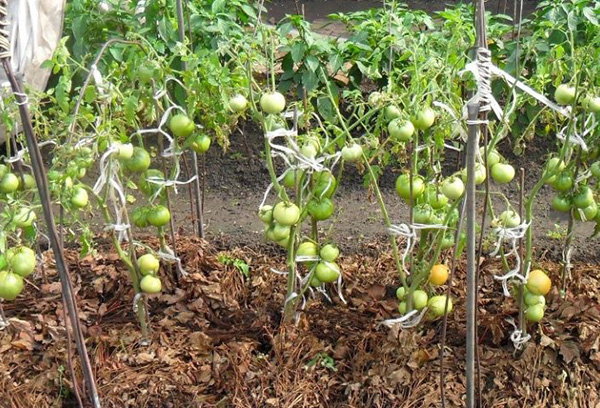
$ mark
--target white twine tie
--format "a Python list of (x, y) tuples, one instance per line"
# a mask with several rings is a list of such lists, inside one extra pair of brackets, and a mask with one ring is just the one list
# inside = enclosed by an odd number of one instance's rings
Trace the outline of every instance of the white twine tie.
[(390, 328), (398, 325), (400, 328), (405, 329), (411, 328), (417, 326), (422, 320), (428, 308), (426, 307), (419, 312), (418, 310), (413, 310), (402, 316), (398, 318), (384, 320), (379, 325), (384, 325)]
[(524, 283), (526, 282), (529, 276), (529, 267), (522, 276), (520, 272), (521, 266), (521, 258), (518, 249), (518, 241), (523, 238), (530, 226), (530, 221), (513, 228), (495, 228), (494, 231), (497, 235), (497, 238), (494, 251), (489, 255), (493, 257), (497, 256), (504, 242), (509, 241), (511, 246), (511, 250), (506, 256), (514, 256), (516, 263), (514, 268), (503, 275), (494, 275), (494, 279), (501, 281), (504, 295), (507, 297), (511, 296), (508, 286), (508, 280), (515, 278), (519, 279)]
[(513, 318), (507, 318), (506, 321), (513, 326), (514, 329), (510, 336), (510, 338), (514, 345), (515, 349), (520, 350), (525, 343), (531, 339), (531, 335), (527, 334), (523, 337), (523, 331), (519, 329), (515, 322)]

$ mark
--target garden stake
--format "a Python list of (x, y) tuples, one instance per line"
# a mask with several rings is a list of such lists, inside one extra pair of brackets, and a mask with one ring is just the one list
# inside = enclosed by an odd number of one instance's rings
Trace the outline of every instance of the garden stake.
[(449, 277), (446, 290), (446, 298), (442, 323), (442, 330), (440, 344), (440, 354), (439, 358), (440, 364), (440, 386), (441, 402), (442, 408), (446, 408), (445, 387), (444, 364), (444, 356), (447, 333), (448, 314), (447, 312), (450, 300), (452, 285), (456, 270), (456, 263), (458, 259), (458, 249), (460, 237), (464, 223), (466, 206), (466, 201), (462, 200), (462, 207), (458, 224), (455, 234), (455, 241), (453, 249), (451, 262), (449, 270)]
[[(477, 396), (481, 407), (480, 373), (478, 346), (477, 323), (479, 259), (475, 251), (476, 227), (475, 215), (476, 207), (475, 188), (475, 158), (479, 145), (479, 126), (483, 125), (484, 132), (487, 132), (487, 113), (490, 109), (489, 95), (484, 95), (483, 89), (478, 89), (482, 94), (474, 103), (467, 106), (469, 130), (466, 159), (467, 163), (467, 184), (466, 189), (467, 233), (467, 340), (466, 344), (467, 350), (467, 408), (475, 407), (475, 389), (477, 389)], [(481, 50), (487, 50), (487, 44), (484, 0), (476, 0), (475, 22), (477, 59)], [(477, 378), (474, 378), (475, 360), (477, 360)], [(480, 117), (478, 121), (473, 121), (478, 113)]]
[[(519, 327), (523, 334), (523, 335), (527, 335), (527, 327), (526, 322), (524, 318), (525, 305), (524, 301), (525, 289), (525, 283), (520, 282), (519, 301)], [(525, 169), (520, 167), (519, 176), (519, 184), (520, 188), (519, 197), (519, 216), (522, 221), (525, 215), (524, 210), (524, 199), (525, 177)], [(523, 239), (519, 239), (519, 252), (522, 260), (523, 254)], [(521, 265), (520, 275), (523, 275), (523, 265)]]
[[(169, 221), (169, 229), (173, 256), (177, 259), (177, 253), (175, 231), (175, 225), (174, 216), (172, 216)], [(164, 188), (167, 207), (172, 215), (173, 213), (170, 196), (168, 187)], [(176, 270), (177, 272), (176, 277), (178, 280), (186, 274), (182, 269), (180, 262), (176, 262)], [(161, 165), (163, 174), (166, 179), (167, 171), (166, 158), (161, 155)], [(159, 137), (159, 147), (160, 151), (164, 151), (164, 135), (161, 133)], [(159, 110), (159, 105), (157, 100), (155, 98), (154, 103), (158, 113)], [(158, 123), (157, 127), (160, 127), (160, 120), (159, 118)]]
[[(83, 374), (91, 402), (95, 408), (100, 408), (100, 402), (90, 361), (88, 355), (78, 316), (77, 306), (73, 292), (68, 269), (60, 243), (55, 224), (43, 161), (34, 132), (28, 107), (27, 97), (23, 92), (21, 86), (13, 74), (10, 59), (10, 45), (7, 37), (8, 32), (1, 28), (0, 33), (0, 56), (2, 64), (18, 105), (28, 150), (31, 158), (33, 173), (42, 205), (45, 220), (47, 225), (49, 239), (55, 258), (57, 269), (59, 274), (63, 298), (67, 306), (69, 317), (74, 331), (76, 344), (80, 357)], [(6, 15), (7, 0), (0, 0), (0, 19), (3, 29)], [(64, 325), (68, 327), (68, 322)]]
[(466, 404), (467, 408), (475, 408), (475, 380), (474, 376), (475, 368), (475, 341), (476, 323), (475, 319), (476, 309), (476, 294), (477, 290), (476, 279), (477, 264), (475, 247), (476, 241), (476, 227), (475, 176), (475, 152), (477, 148), (479, 122), (477, 119), (479, 112), (479, 101), (473, 101), (468, 106), (468, 113), (469, 135), (467, 145), (467, 155), (466, 159), (467, 175), (466, 198), (466, 224), (467, 246), (467, 289), (466, 312), (467, 319), (466, 356)]
[[(204, 239), (205, 236), (203, 223), (203, 201), (204, 191), (200, 183), (200, 174), (198, 158), (196, 152), (193, 150), (192, 155), (193, 167), (196, 178), (194, 182), (195, 202), (195, 208), (197, 217), (198, 233), (199, 238)], [(182, 0), (176, 0), (179, 41), (183, 44), (185, 41), (185, 24)], [(186, 62), (182, 60), (181, 63), (181, 68), (184, 73), (187, 69), (187, 65)], [(189, 189), (192, 189), (191, 184)]]

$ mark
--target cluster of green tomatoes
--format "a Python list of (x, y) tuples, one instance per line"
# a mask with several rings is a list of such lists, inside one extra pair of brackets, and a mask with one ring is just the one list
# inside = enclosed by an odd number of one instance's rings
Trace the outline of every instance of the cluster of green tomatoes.
[(536, 323), (542, 320), (544, 316), (546, 305), (546, 300), (544, 296), (549, 293), (551, 286), (551, 281), (545, 272), (539, 269), (536, 269), (531, 272), (524, 288), (525, 318), (532, 323)]
[(140, 283), (140, 289), (147, 294), (152, 294), (159, 293), (162, 289), (162, 284), (160, 279), (157, 275), (160, 267), (160, 262), (158, 258), (152, 254), (148, 253), (141, 256), (137, 259), (138, 268), (142, 276)]
[(328, 243), (320, 247), (314, 242), (310, 240), (306, 240), (299, 245), (296, 254), (297, 257), (305, 257), (303, 261), (302, 258), (298, 261), (304, 263), (307, 268), (311, 272), (309, 284), (314, 287), (320, 286), (324, 283), (334, 283), (339, 279), (341, 272), (339, 265), (336, 262), (340, 254), (339, 248), (332, 244)]
[[(420, 311), (427, 307), (427, 312), (426, 317), (432, 320), (443, 316), (451, 312), (453, 308), (452, 300), (445, 295), (435, 295), (429, 298), (429, 294), (423, 289), (417, 289), (412, 292), (412, 304), (413, 310)], [(447, 266), (442, 264), (438, 264), (433, 266), (430, 272), (428, 282), (434, 287), (440, 287), (448, 282), (449, 274), (449, 270)], [(399, 301), (398, 312), (403, 315), (408, 311), (408, 294), (405, 288), (402, 286), (397, 289), (396, 294)], [(449, 304), (446, 310), (446, 303)]]
[[(552, 201), (552, 209), (561, 212), (569, 212), (573, 210), (574, 217), (579, 221), (595, 221), (600, 227), (600, 214), (592, 186), (585, 180), (578, 183), (575, 177), (585, 172), (587, 166), (592, 178), (596, 180), (596, 189), (600, 181), (600, 146), (591, 146), (589, 151), (581, 155), (581, 166), (578, 170), (574, 161), (566, 163), (557, 157), (552, 157), (547, 161), (545, 169), (546, 182), (557, 192)], [(584, 113), (600, 114), (600, 97), (586, 94), (576, 102), (576, 89), (568, 84), (561, 84), (555, 89), (555, 101), (561, 105), (568, 105), (580, 110)]]
[(4, 254), (0, 255), (0, 298), (7, 300), (14, 300), (22, 291), (24, 287), (24, 279), (31, 275), (35, 270), (37, 262), (35, 252), (31, 249), (25, 246), (16, 247), (8, 249)]

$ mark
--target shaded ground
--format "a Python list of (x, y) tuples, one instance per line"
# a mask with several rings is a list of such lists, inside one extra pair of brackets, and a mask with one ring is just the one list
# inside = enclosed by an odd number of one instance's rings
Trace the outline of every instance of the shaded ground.
[[(225, 254), (245, 261), (250, 267), (250, 278), (246, 280), (237, 269), (221, 265), (217, 259), (219, 249), (210, 245), (181, 237), (179, 251), (190, 276), (177, 287), (169, 277), (172, 271), (163, 269), (164, 293), (148, 299), (153, 330), (151, 346), (139, 346), (140, 337), (131, 306), (133, 296), (126, 272), (111, 251), (79, 260), (73, 251), (68, 252), (85, 332), (104, 407), (430, 407), (439, 406), (440, 390), (438, 385), (441, 321), (426, 322), (419, 328), (399, 332), (378, 325), (383, 319), (396, 316), (397, 302), (394, 297), (396, 278), (386, 247), (365, 245), (360, 255), (344, 256), (341, 262), (344, 275), (343, 294), (349, 305), (333, 295), (333, 305), (319, 297), (309, 302), (297, 328), (280, 326), (285, 278), (268, 271), (270, 267), (283, 267), (282, 253), (266, 248), (237, 248)], [(600, 375), (600, 282), (596, 275), (597, 265), (576, 265), (568, 298), (561, 300), (555, 287), (547, 297), (548, 306), (543, 323), (529, 327), (534, 339), (521, 352), (515, 352), (508, 338), (512, 326), (505, 320), (516, 315), (514, 300), (499, 297), (499, 286), (491, 277), (499, 265), (486, 262), (483, 267), (479, 325), (483, 407), (598, 407)], [(56, 273), (52, 265), (47, 270), (48, 284), (28, 285), (24, 295), (5, 308), (12, 325), (0, 333), (0, 406), (8, 408), (72, 406), (73, 398), (66, 362), (66, 346), (62, 307)], [(464, 277), (460, 267), (451, 292), (457, 303), (450, 317), (444, 363), (447, 406), (464, 406), (464, 304)], [(556, 264), (541, 262), (554, 281), (558, 281)]]
[[(304, 13), (306, 19), (313, 23), (313, 28), (320, 32), (336, 36), (346, 34), (343, 25), (328, 20), (327, 16), (334, 13), (359, 11), (382, 7), (383, 1), (379, 0), (274, 0), (270, 2), (264, 4), (268, 10), (268, 18), (271, 23), (276, 23), (288, 14)], [(468, 2), (453, 0), (406, 0), (402, 2), (412, 9), (423, 10), (430, 13), (443, 10), (447, 6)], [(508, 0), (492, 0), (486, 2), (486, 9), (495, 13), (502, 13), (513, 17), (515, 2)], [(523, 15), (526, 16), (535, 10), (538, 0), (523, 0)]]

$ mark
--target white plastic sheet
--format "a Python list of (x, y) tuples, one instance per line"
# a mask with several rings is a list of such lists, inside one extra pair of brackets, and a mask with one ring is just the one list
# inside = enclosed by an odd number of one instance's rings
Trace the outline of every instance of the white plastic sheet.
[[(51, 58), (61, 37), (63, 25), (65, 0), (8, 0), (8, 17), (10, 49), (13, 70), (18, 79), (22, 80), (27, 86), (42, 91), (46, 86), (50, 75), (50, 70), (41, 68), (44, 61)], [(0, 69), (0, 98), (9, 88), (4, 71)], [(0, 123), (0, 145), (6, 140), (4, 129)]]
[[(27, 85), (40, 90), (45, 88), (50, 74), (49, 70), (41, 68), (42, 63), (51, 57), (61, 37), (63, 23), (65, 0), (8, 0), (8, 16), (12, 62), (13, 69), (19, 78), (23, 78)], [(0, 75), (0, 81), (5, 82), (5, 77), (3, 71)]]

